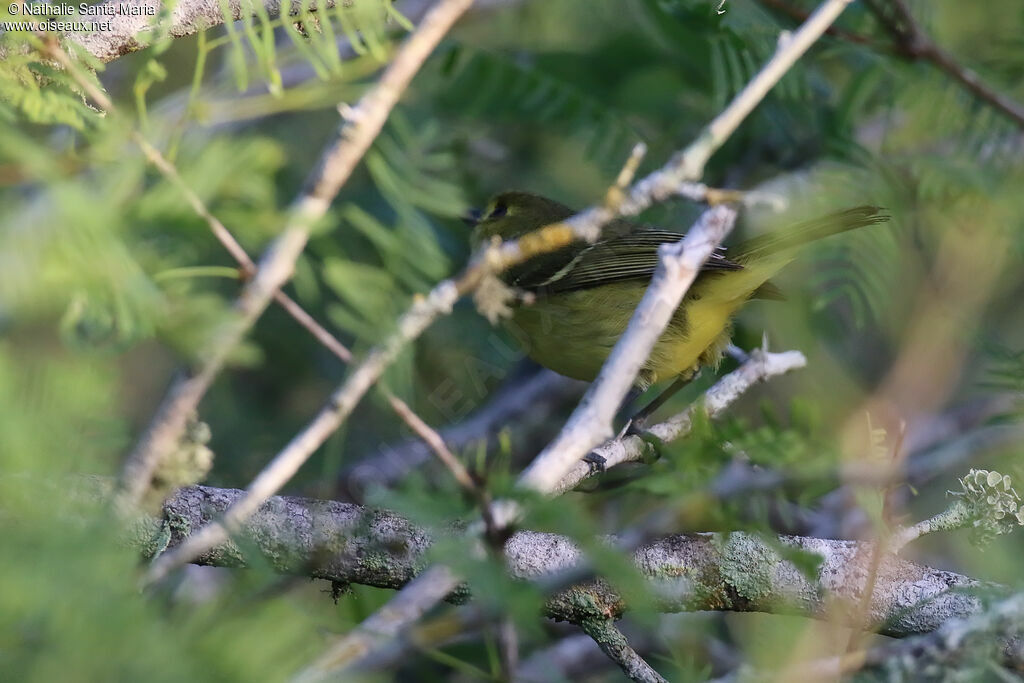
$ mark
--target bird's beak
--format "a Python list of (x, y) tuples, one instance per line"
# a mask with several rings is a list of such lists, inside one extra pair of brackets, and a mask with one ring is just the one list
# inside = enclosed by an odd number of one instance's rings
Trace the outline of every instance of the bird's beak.
[(477, 225), (481, 221), (483, 214), (482, 209), (473, 208), (464, 213), (461, 218), (465, 224), (472, 227)]

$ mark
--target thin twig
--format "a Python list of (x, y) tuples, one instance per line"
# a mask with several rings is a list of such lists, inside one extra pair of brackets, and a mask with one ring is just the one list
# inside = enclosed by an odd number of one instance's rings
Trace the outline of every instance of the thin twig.
[(448, 469), (457, 482), (469, 495), (479, 507), (488, 533), (488, 538), (497, 538), (497, 531), (491, 510), (491, 502), (490, 495), (472, 476), (460, 460), (450, 450), (439, 433), (423, 421), (406, 403), (396, 396), (389, 389), (384, 388), (385, 396), (396, 413), (427, 444), (437, 457)]
[(435, 565), (421, 574), (382, 607), (365, 620), (355, 629), (334, 644), (308, 668), (297, 675), (293, 680), (297, 683), (308, 683), (327, 679), (340, 670), (360, 660), (380, 644), (389, 642), (410, 625), (418, 620), (451, 592), (451, 586), (457, 582), (449, 569), (440, 565)]
[(901, 54), (912, 60), (922, 60), (930, 63), (959, 83), (967, 90), (1011, 119), (1020, 127), (1024, 128), (1024, 106), (985, 83), (977, 73), (961, 64), (949, 53), (936, 44), (916, 20), (904, 0), (866, 0), (867, 5), (885, 30), (889, 33)]
[(460, 460), (451, 452), (438, 432), (425, 423), (420, 417), (413, 412), (405, 402), (388, 391), (387, 399), (394, 410), (433, 451), (441, 462), (447, 467), (457, 482), (468, 491), (475, 491), (477, 487), (475, 482), (469, 472)]

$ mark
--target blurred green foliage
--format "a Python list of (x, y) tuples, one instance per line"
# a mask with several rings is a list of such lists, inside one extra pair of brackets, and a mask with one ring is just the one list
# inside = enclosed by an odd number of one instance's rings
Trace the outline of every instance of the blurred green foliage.
[[(356, 586), (334, 605), (319, 583), (274, 576), (268, 568), (193, 571), (154, 594), (138, 592), (139, 561), (102, 505), (69, 502), (79, 474), (113, 475), (163, 393), (174, 366), (192, 362), (240, 288), (231, 261), (175, 188), (150, 166), (125, 133), (134, 126), (173, 161), (183, 178), (255, 258), (282, 226), (284, 212), (339, 120), (335, 106), (358, 99), (410, 27), (401, 5), (381, 0), (278, 20), (263, 13), (185, 39), (157, 35), (152, 46), (89, 73), (114, 97), (121, 114), (101, 116), (83, 100), (72, 78), (35, 54), (25, 34), (5, 33), (0, 83), (0, 677), (6, 680), (283, 680), (321, 652), (330, 634), (346, 631), (389, 597), (390, 592)], [(828, 35), (792, 70), (709, 164), (707, 183), (776, 192), (790, 204), (782, 215), (751, 209), (743, 229), (751, 232), (840, 207), (873, 202), (889, 210), (892, 224), (828, 242), (781, 276), (788, 303), (756, 303), (740, 318), (735, 341), (748, 349), (768, 333), (773, 348), (799, 348), (809, 356), (809, 368), (752, 392), (719, 423), (698, 420), (693, 436), (615, 486), (535, 503), (527, 525), (576, 537), (599, 573), (611, 577), (637, 609), (629, 620), (655, 634), (652, 661), (670, 680), (703, 680), (714, 667), (707, 639), (720, 639), (755, 665), (785, 666), (790, 652), (813, 653), (832, 646), (802, 620), (778, 617), (686, 618), (660, 621), (634, 569), (596, 537), (638, 525), (660, 511), (675, 530), (800, 528), (800, 511), (818, 508), (845, 456), (841, 430), (870, 424), (859, 410), (900, 364), (918, 336), (952, 350), (933, 368), (945, 383), (923, 387), (926, 413), (1023, 388), (1024, 159), (1019, 128), (933, 69), (898, 57), (866, 8), (854, 3), (838, 22), (842, 31), (867, 37), (866, 44)], [(535, 190), (581, 207), (599, 200), (636, 141), (649, 145), (645, 172), (692, 139), (773, 53), (780, 32), (794, 25), (773, 3), (730, 0), (719, 15), (716, 3), (675, 0), (509, 0), (468, 14), (427, 63), (309, 244), (288, 290), (359, 355), (384, 337), (413, 298), (462, 266), (469, 252), (458, 215), (500, 189)], [(347, 369), (280, 310), (268, 310), (201, 406), (217, 457), (210, 484), (241, 487), (314, 413)], [(463, 303), (398, 358), (384, 382), (434, 426), (451, 424), (483, 404), (500, 383), (522, 372), (513, 342)], [(1024, 101), (1024, 11), (1011, 1), (970, 5), (945, 0), (911, 7), (936, 39), (1010, 97)], [(291, 484), (291, 492), (333, 497), (340, 471), (410, 435), (380, 397), (372, 394)], [(560, 633), (537, 618), (543, 595), (508, 578), (494, 558), (476, 559), (451, 542), (436, 551), (461, 571), (482, 603), (516, 621), (524, 655), (555, 641)], [(435, 530), (475, 512), (453, 483), (431, 463), (396, 486), (366, 497)], [(486, 628), (471, 641), (412, 655), (395, 675), (425, 680), (497, 676), (494, 632)], [(1001, 539), (980, 559), (959, 534), (924, 541), (925, 559), (987, 579), (1019, 584), (1019, 538)], [(513, 423), (492, 450), (474, 444), (461, 451), (494, 495), (511, 495), (514, 476), (549, 434), (521, 434)], [(735, 499), (702, 498), (729, 465), (793, 472), (795, 483)], [(899, 511), (912, 520), (936, 513), (958, 471), (945, 472)], [(650, 210), (643, 219), (684, 230), (699, 208), (674, 201)], [(982, 464), (1020, 478), (1019, 450), (980, 453)], [(857, 499), (875, 521), (882, 519), (881, 491), (869, 488)], [(714, 380), (709, 371), (665, 410), (681, 408)], [(920, 331), (916, 326), (931, 309), (955, 322)], [(887, 454), (897, 439), (892, 429), (875, 434)], [(970, 427), (1020, 420), (1012, 411)]]

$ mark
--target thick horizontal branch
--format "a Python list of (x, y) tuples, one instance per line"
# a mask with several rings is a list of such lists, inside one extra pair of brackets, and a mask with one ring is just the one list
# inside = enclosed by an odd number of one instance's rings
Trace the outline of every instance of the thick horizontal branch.
[[(635, 551), (636, 566), (648, 578), (659, 607), (665, 611), (727, 610), (784, 613), (818, 617), (841, 615), (854, 624), (859, 614), (873, 546), (867, 543), (785, 536), (767, 543), (747, 534), (675, 534), (652, 542)], [(432, 535), (397, 515), (352, 504), (292, 497), (271, 497), (242, 525), (239, 542), (258, 551), (277, 572), (390, 588), (403, 587), (424, 569)], [(979, 613), (979, 602), (962, 589), (980, 585), (966, 576), (887, 556), (880, 565), (867, 616), (885, 635), (902, 636), (933, 631), (949, 620)], [(197, 486), (183, 489), (164, 504), (164, 520), (147, 519), (135, 536), (146, 555), (161, 549), (150, 539), (167, 539), (170, 549), (218, 516), (243, 495), (244, 491)], [(511, 537), (505, 548), (510, 573), (522, 579), (548, 579), (580, 565), (584, 556), (567, 537), (522, 530)], [(577, 621), (594, 616), (588, 611), (599, 605), (610, 617), (618, 617), (628, 607), (610, 585), (601, 580), (564, 591), (547, 603), (550, 617)], [(245, 567), (246, 560), (238, 545), (230, 541), (207, 550), (194, 561), (202, 565)], [(812, 553), (822, 559), (819, 568), (807, 576), (781, 556), (790, 552)]]

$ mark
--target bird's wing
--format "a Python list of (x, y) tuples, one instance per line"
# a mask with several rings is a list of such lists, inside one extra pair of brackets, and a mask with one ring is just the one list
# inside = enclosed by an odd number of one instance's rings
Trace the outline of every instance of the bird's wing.
[[(659, 262), (658, 248), (661, 244), (678, 242), (684, 235), (669, 231), (648, 229), (617, 236), (589, 245), (578, 245), (554, 252), (545, 260), (511, 275), (510, 280), (514, 286), (529, 290), (543, 290), (551, 293), (581, 290), (612, 282), (636, 280), (644, 281), (651, 278)], [(717, 249), (704, 265), (704, 271), (728, 271), (741, 269), (742, 266), (727, 259), (723, 249)]]

